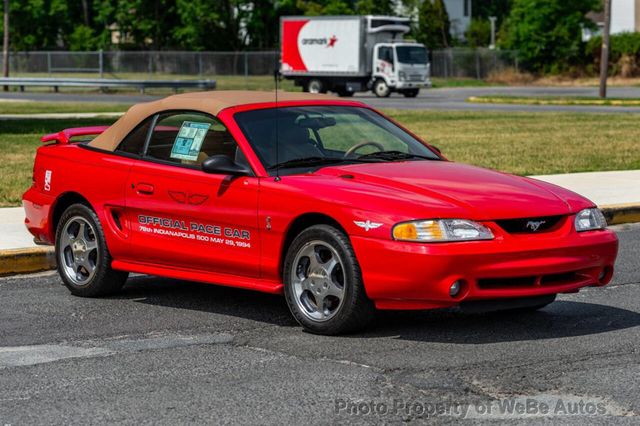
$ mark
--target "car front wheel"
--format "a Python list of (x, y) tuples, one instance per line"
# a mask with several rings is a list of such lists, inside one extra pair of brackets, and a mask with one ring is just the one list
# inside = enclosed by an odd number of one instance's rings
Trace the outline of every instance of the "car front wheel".
[(297, 236), (290, 246), (285, 259), (284, 270), (285, 295), (288, 306), (296, 320), (307, 330), (314, 333), (332, 335), (356, 331), (365, 327), (371, 319), (375, 310), (372, 302), (366, 296), (360, 268), (349, 240), (344, 233), (329, 225), (315, 225), (305, 230)]
[(128, 273), (114, 270), (110, 267), (112, 259), (107, 247), (102, 227), (94, 211), (84, 204), (74, 204), (67, 208), (63, 214), (58, 224), (56, 234), (56, 258), (58, 266), (58, 271), (65, 285), (74, 295), (86, 297), (95, 297), (111, 294), (121, 289), (128, 277)]

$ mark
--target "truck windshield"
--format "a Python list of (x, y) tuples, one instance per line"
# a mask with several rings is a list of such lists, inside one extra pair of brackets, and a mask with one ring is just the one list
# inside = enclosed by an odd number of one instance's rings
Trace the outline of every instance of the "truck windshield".
[[(278, 108), (277, 114), (275, 109), (264, 109), (237, 113), (234, 117), (247, 139), (269, 173), (273, 175), (278, 169), (281, 174), (305, 173), (327, 166), (348, 163), (440, 160), (438, 156), (425, 145), (384, 117), (366, 108), (339, 106), (306, 106)], [(278, 149), (276, 154), (276, 138)]]
[(421, 46), (397, 46), (396, 49), (397, 54), (398, 62), (408, 64), (420, 64), (425, 65), (427, 62), (427, 58), (426, 49)]

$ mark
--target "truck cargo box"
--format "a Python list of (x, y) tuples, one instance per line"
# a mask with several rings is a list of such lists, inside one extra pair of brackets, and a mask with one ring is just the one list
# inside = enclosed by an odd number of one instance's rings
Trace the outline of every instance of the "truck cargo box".
[(299, 74), (327, 74), (360, 75), (366, 72), (364, 65), (365, 57), (363, 43), (363, 18), (359, 16), (347, 17), (290, 17), (282, 18), (281, 33), (282, 57), (282, 73), (286, 75)]

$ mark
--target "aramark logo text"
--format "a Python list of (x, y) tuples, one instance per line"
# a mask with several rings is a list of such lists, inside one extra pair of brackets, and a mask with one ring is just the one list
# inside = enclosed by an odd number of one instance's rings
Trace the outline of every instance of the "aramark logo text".
[(333, 35), (329, 38), (324, 37), (322, 38), (305, 38), (301, 39), (301, 43), (304, 45), (319, 45), (329, 47), (334, 47), (338, 39), (335, 35)]

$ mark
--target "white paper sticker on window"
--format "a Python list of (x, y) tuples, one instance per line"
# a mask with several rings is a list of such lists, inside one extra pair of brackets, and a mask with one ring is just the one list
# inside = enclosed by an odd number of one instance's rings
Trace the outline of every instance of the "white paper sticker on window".
[(208, 123), (204, 123), (185, 121), (182, 125), (174, 142), (170, 156), (170, 157), (175, 159), (196, 161), (200, 152), (201, 147), (208, 130), (212, 124)]

